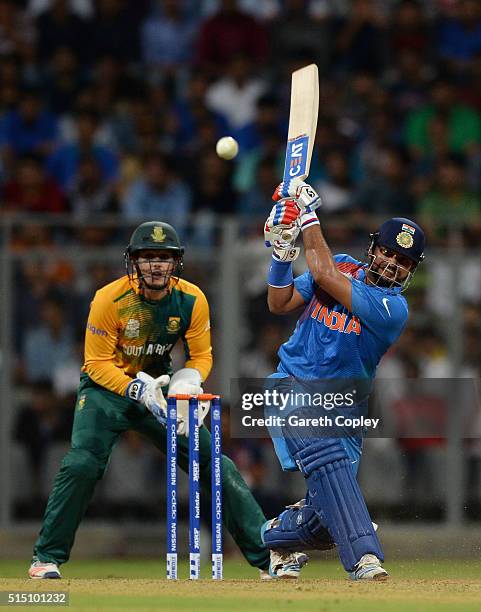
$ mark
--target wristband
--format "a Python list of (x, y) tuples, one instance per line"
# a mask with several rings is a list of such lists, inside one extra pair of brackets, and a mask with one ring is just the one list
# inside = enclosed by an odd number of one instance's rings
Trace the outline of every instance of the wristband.
[(320, 223), (316, 213), (314, 212), (309, 212), (311, 213), (306, 213), (302, 214), (300, 219), (301, 231), (303, 231), (309, 227), (313, 226), (314, 225), (320, 225)]
[(268, 285), (277, 288), (281, 288), (289, 286), (293, 283), (293, 274), (291, 262), (281, 262), (272, 257), (267, 279)]

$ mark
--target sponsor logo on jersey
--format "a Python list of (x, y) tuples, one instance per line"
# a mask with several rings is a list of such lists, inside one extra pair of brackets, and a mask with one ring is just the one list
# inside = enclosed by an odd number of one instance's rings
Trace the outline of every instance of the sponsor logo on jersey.
[(156, 228), (155, 226), (151, 235), (152, 240), (155, 242), (161, 243), (165, 241), (166, 237), (166, 235), (162, 227), (156, 226)]
[(85, 395), (81, 395), (78, 400), (77, 404), (77, 408), (78, 410), (82, 410), (84, 408), (86, 400), (86, 396)]
[(348, 314), (338, 312), (334, 310), (329, 310), (325, 305), (317, 304), (312, 313), (311, 317), (332, 330), (347, 334), (354, 333), (360, 336), (361, 330), (361, 324), (358, 317), (354, 316), (350, 318)]
[(128, 338), (135, 338), (139, 337), (140, 329), (140, 321), (136, 319), (129, 319), (126, 325), (125, 332), (125, 336)]
[(396, 236), (396, 240), (397, 244), (404, 248), (410, 248), (414, 245), (414, 240), (412, 234), (406, 231), (402, 231)]
[(180, 317), (169, 317), (168, 322), (166, 326), (166, 329), (168, 333), (176, 333), (179, 331), (180, 327)]
[(106, 331), (102, 329), (98, 328), (89, 322), (87, 322), (87, 330), (91, 332), (94, 335), (102, 336), (106, 336), (108, 335)]
[(139, 357), (143, 355), (163, 355), (170, 352), (173, 347), (173, 344), (166, 344), (154, 343), (150, 342), (140, 346), (127, 344), (122, 346), (122, 350), (125, 355), (129, 357)]

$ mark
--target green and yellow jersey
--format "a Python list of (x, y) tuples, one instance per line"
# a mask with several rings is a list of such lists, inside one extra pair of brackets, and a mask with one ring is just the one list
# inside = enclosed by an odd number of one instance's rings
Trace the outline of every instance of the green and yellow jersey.
[(85, 360), (82, 369), (94, 382), (111, 391), (124, 396), (127, 386), (139, 371), (144, 371), (154, 377), (172, 373), (170, 352), (179, 339), (183, 341), (186, 358), (185, 367), (196, 368), (205, 381), (212, 367), (212, 352), (210, 334), (209, 307), (206, 297), (197, 286), (183, 279), (171, 279), (168, 294), (158, 301), (147, 301), (130, 282), (128, 276), (124, 276), (97, 291), (91, 304), (85, 339)]

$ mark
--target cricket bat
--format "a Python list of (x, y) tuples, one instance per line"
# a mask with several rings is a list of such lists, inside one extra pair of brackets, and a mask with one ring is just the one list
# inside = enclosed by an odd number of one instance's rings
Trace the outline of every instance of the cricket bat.
[(308, 177), (317, 127), (319, 102), (319, 89), (318, 68), (314, 63), (292, 72), (290, 112), (287, 146), (283, 180), (284, 184), (284, 190), (287, 190), (289, 184), (292, 179), (297, 178), (304, 180)]

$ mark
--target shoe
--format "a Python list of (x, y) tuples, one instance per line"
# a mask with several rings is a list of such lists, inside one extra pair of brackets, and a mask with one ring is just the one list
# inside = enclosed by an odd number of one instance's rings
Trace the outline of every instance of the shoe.
[(271, 577), (282, 579), (299, 579), (301, 568), (307, 564), (309, 558), (308, 555), (302, 552), (293, 552), (278, 550), (270, 550), (270, 562), (269, 573)]
[(356, 569), (352, 572), (349, 573), (349, 577), (353, 580), (386, 580), (389, 576), (386, 570), (382, 568), (380, 560), (374, 554), (365, 554), (356, 565)]
[(31, 579), (60, 579), (61, 575), (58, 567), (55, 563), (47, 562), (42, 562), (38, 560), (33, 561), (29, 569), (28, 574)]
[(264, 581), (265, 580), (272, 580), (273, 578), (274, 577), (269, 574), (269, 571), (265, 570), (259, 569), (259, 576), (260, 580)]

